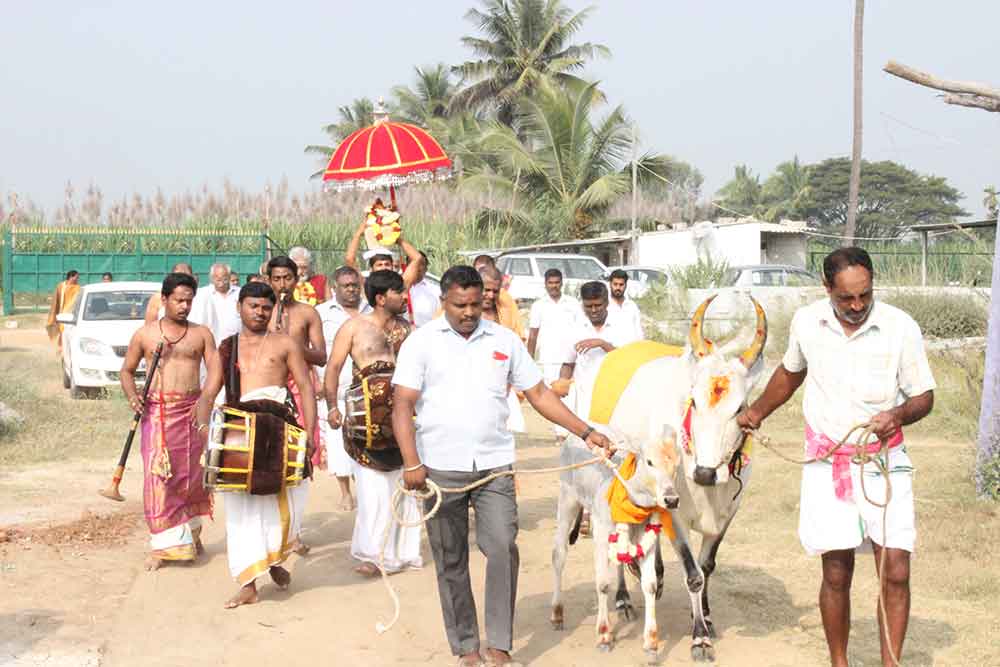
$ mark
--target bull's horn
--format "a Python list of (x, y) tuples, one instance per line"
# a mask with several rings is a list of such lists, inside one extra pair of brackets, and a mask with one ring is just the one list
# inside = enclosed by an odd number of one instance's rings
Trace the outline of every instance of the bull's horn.
[(693, 353), (697, 358), (701, 358), (710, 353), (710, 349), (703, 336), (704, 316), (711, 302), (715, 299), (717, 295), (712, 295), (703, 302), (696, 310), (692, 318), (689, 333), (689, 340)]
[(760, 304), (751, 296), (750, 298), (754, 306), (756, 313), (756, 324), (755, 335), (753, 341), (750, 345), (740, 356), (740, 360), (747, 369), (751, 368), (761, 355), (766, 341), (768, 328), (766, 315)]

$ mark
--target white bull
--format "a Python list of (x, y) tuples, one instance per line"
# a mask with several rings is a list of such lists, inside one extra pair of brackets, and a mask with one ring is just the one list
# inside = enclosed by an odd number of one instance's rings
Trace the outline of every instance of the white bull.
[[(690, 596), (693, 621), (691, 654), (695, 661), (714, 661), (712, 641), (715, 633), (709, 616), (708, 580), (715, 568), (718, 549), (736, 513), (750, 477), (750, 465), (742, 450), (745, 440), (735, 420), (761, 373), (761, 357), (767, 335), (766, 315), (759, 304), (751, 297), (756, 313), (755, 335), (749, 347), (736, 357), (714, 349), (702, 335), (704, 315), (714, 296), (701, 304), (692, 318), (688, 345), (679, 356), (665, 356), (640, 364), (617, 399), (607, 424), (631, 440), (640, 441), (651, 433), (676, 433), (679, 461), (673, 483), (680, 503), (671, 513), (676, 537), (672, 543), (684, 569), (686, 586)], [(700, 553), (694, 557), (688, 535), (691, 530), (702, 535)], [(619, 604), (628, 605), (627, 596), (619, 592)], [(612, 363), (613, 353), (605, 359), (604, 364)], [(647, 597), (647, 628), (650, 613)]]

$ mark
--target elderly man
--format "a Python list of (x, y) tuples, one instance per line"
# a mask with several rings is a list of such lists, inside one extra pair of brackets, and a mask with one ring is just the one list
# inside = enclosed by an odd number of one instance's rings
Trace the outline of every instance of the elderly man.
[(636, 340), (642, 340), (644, 336), (641, 320), (641, 315), (637, 304), (627, 296), (628, 275), (623, 269), (615, 269), (609, 276), (610, 299), (608, 306), (609, 317), (613, 320), (620, 320), (624, 327), (632, 328)]
[(238, 308), (238, 300), (240, 288), (231, 283), (231, 271), (229, 265), (222, 263), (215, 263), (209, 268), (210, 284), (200, 288), (195, 298), (195, 307), (200, 304), (201, 316), (200, 322), (210, 328), (216, 341), (220, 342), (226, 338), (240, 331), (241, 323)]
[[(510, 471), (515, 458), (514, 439), (504, 426), (508, 413), (506, 395), (508, 384), (523, 392), (533, 407), (544, 417), (579, 435), (589, 447), (610, 449), (609, 440), (571, 413), (543, 382), (522, 341), (513, 332), (483, 318), (483, 281), (472, 266), (455, 266), (446, 271), (441, 281), (444, 315), (413, 332), (401, 347), (394, 376), (393, 430), (403, 458), (405, 485), (412, 490), (424, 487), (427, 477), (443, 487), (459, 487), (484, 481), (489, 475)], [(510, 656), (519, 564), (517, 507), (512, 476), (503, 474), (468, 492), (445, 494), (438, 513), (426, 524), (435, 565), (446, 633), (452, 652), (465, 667), (480, 665), (480, 635), (469, 575), (469, 506), (475, 508), (477, 544), (486, 557), (485, 616), (488, 665), (514, 665)]]
[(295, 300), (310, 305), (315, 306), (330, 299), (331, 291), (325, 275), (313, 272), (313, 256), (309, 250), (301, 246), (295, 246), (289, 250), (288, 255), (296, 264), (298, 268), (298, 282), (293, 293)]
[[(829, 298), (798, 309), (792, 320), (787, 351), (761, 396), (736, 419), (743, 428), (754, 428), (789, 399), (804, 382), (805, 453), (808, 458), (828, 459), (803, 466), (798, 535), (807, 553), (822, 556), (822, 580), (818, 600), (832, 666), (846, 667), (850, 619), (850, 593), (857, 547), (872, 545), (877, 565), (885, 548), (885, 569), (880, 573), (887, 618), (878, 613), (880, 626), (887, 627), (893, 655), (900, 658), (907, 627), (910, 604), (910, 558), (916, 538), (912, 481), (913, 467), (903, 444), (902, 427), (919, 421), (932, 410), (935, 382), (929, 367), (919, 327), (909, 315), (873, 298), (873, 263), (865, 250), (847, 246), (828, 255), (823, 262), (823, 281)], [(885, 480), (869, 466), (864, 481), (867, 498), (861, 493), (860, 466), (853, 461), (853, 449), (862, 447), (872, 453), (879, 451), (880, 442), (888, 447), (887, 463), (892, 493), (888, 500)], [(878, 440), (857, 442), (830, 455), (855, 424), (870, 423)], [(882, 665), (894, 665), (884, 637), (880, 631)], [(883, 523), (883, 509), (867, 500), (888, 504)]]
[[(344, 363), (339, 377), (335, 395), (328, 395), (319, 404), (319, 421), (323, 440), (328, 454), (328, 470), (337, 480), (341, 491), (340, 510), (351, 511), (356, 507), (355, 498), (351, 491), (350, 480), (353, 470), (353, 463), (344, 446), (341, 429), (331, 427), (327, 419), (328, 408), (335, 407), (342, 413), (344, 412), (344, 393), (352, 381), (351, 365)], [(323, 332), (327, 347), (327, 359), (331, 354), (335, 337), (342, 325), (352, 318), (368, 313), (371, 309), (367, 302), (361, 298), (361, 277), (356, 269), (343, 265), (333, 273), (333, 298), (316, 307), (322, 323)], [(320, 378), (325, 377), (325, 367), (317, 368)]]

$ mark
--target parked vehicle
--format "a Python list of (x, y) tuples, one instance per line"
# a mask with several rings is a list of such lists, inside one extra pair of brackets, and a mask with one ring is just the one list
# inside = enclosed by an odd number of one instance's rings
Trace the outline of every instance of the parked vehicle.
[(788, 265), (773, 264), (769, 265), (760, 264), (730, 267), (723, 281), (722, 287), (815, 287), (820, 286), (821, 281), (815, 274), (799, 267)]
[(640, 298), (654, 286), (665, 287), (670, 283), (669, 275), (661, 269), (652, 266), (626, 265), (622, 266), (609, 267), (605, 278), (610, 279), (611, 272), (618, 270), (624, 270), (628, 276), (627, 293), (630, 298)]
[(584, 255), (549, 253), (516, 253), (500, 256), (497, 260), (497, 267), (503, 273), (511, 276), (509, 291), (512, 297), (518, 300), (532, 301), (545, 295), (544, 274), (550, 269), (559, 269), (563, 276), (564, 292), (577, 295), (580, 285), (595, 280), (604, 280), (609, 270), (604, 264), (592, 256)]
[[(118, 386), (120, 371), (129, 342), (136, 331), (143, 326), (147, 301), (162, 287), (158, 282), (102, 282), (81, 287), (74, 311), (56, 316), (64, 328), (62, 339), (63, 382), (73, 398), (94, 397), (102, 387)], [(136, 380), (145, 381), (145, 360), (136, 371)]]

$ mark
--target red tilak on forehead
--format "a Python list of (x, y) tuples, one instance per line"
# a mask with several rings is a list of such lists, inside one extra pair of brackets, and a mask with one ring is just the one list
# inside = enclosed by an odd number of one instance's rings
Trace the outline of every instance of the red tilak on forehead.
[(714, 407), (728, 394), (730, 387), (730, 378), (727, 376), (712, 376), (709, 382), (709, 394), (708, 401), (709, 407)]

